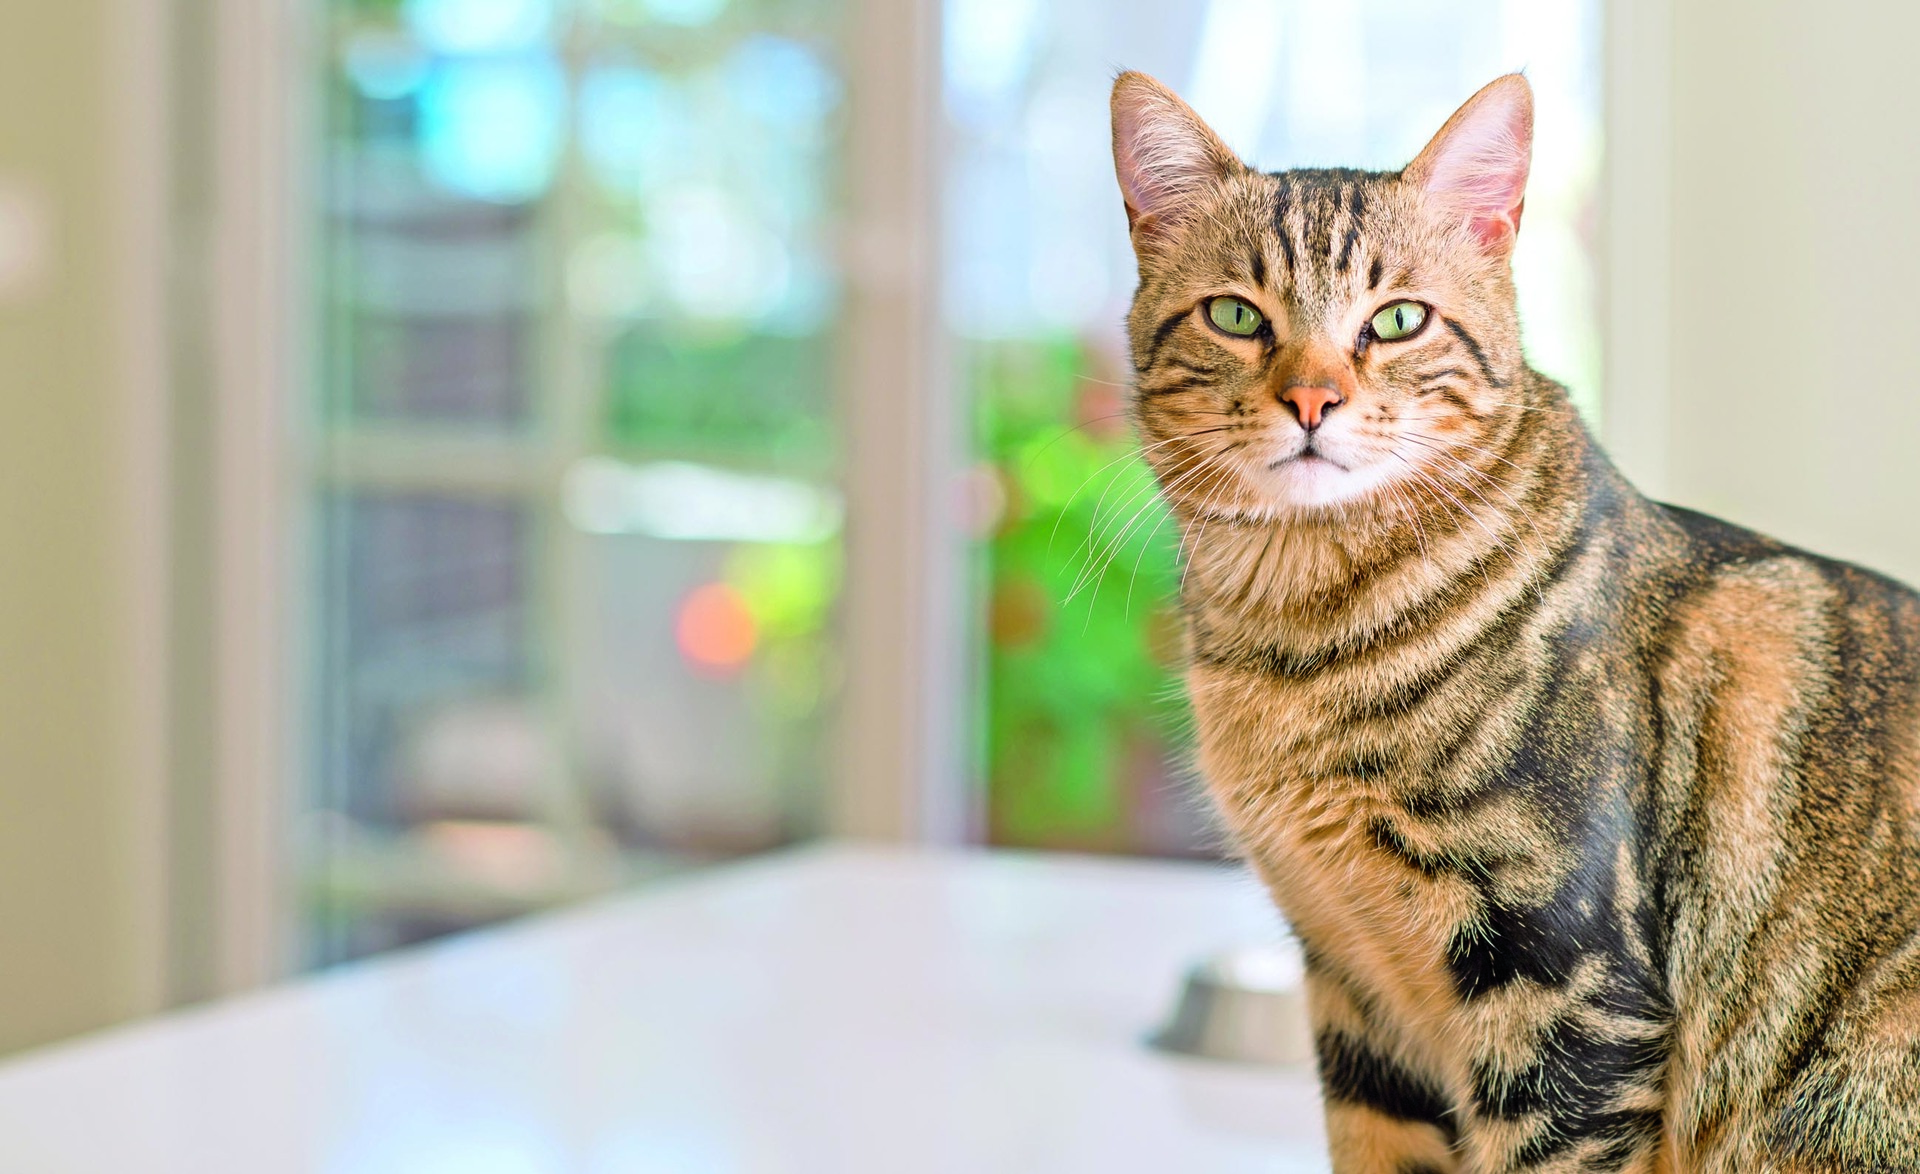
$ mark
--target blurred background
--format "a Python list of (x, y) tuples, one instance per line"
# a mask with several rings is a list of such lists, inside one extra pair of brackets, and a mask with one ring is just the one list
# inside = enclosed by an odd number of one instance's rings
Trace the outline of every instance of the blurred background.
[(1414, 6), (1332, 0), (460, 0), (7, 0), (0, 14), (0, 971), (0, 1051), (821, 836), (1198, 857), (1222, 848), (1184, 775), (1172, 535), (1130, 450), (1120, 324), (1134, 276), (1107, 146), (1107, 87), (1119, 67), (1158, 75), (1257, 166), (1402, 165), (1465, 97), (1499, 72), (1525, 68), (1539, 96), (1536, 158), (1516, 266), (1527, 344), (1646, 490), (1920, 580), (1914, 405), (1897, 311), (1920, 259), (1920, 155), (1897, 49), (1920, 33), (1920, 16), (1884, 3), (1445, 0)]

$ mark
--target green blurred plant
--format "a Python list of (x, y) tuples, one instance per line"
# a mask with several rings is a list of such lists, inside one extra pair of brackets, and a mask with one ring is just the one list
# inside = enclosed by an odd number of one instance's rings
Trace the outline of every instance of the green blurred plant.
[(992, 835), (1002, 843), (1115, 849), (1138, 848), (1130, 807), (1149, 780), (1139, 778), (1142, 760), (1157, 766), (1177, 741), (1186, 715), (1173, 678), (1179, 627), (1168, 605), (1176, 583), (1175, 534), (1136, 450), (1125, 414), (1126, 390), (1115, 381), (1099, 377), (1096, 355), (1074, 340), (980, 343), (970, 350), (970, 377), (983, 451), (991, 461), (1005, 498), (1004, 514), (989, 542), (987, 749)]
[(779, 470), (823, 470), (831, 467), (835, 446), (831, 425), (829, 338), (822, 335), (791, 337), (719, 331), (706, 335), (673, 336), (654, 328), (628, 331), (609, 349), (606, 409), (607, 437), (615, 450), (670, 451)]

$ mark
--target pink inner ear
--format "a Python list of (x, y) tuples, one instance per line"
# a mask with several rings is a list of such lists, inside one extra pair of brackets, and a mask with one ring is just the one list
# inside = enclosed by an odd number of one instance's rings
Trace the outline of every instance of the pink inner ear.
[(1202, 121), (1174, 95), (1143, 75), (1128, 73), (1117, 79), (1113, 99), (1113, 144), (1116, 169), (1133, 228), (1151, 235), (1158, 225), (1176, 220), (1193, 194), (1227, 174), (1238, 163)]
[(1510, 242), (1519, 227), (1530, 160), (1531, 98), (1523, 82), (1516, 79), (1494, 92), (1484, 91), (1449, 123), (1411, 166), (1428, 195), (1461, 213), (1481, 245), (1491, 247)]
[(1163, 185), (1156, 184), (1152, 173), (1145, 164), (1140, 147), (1141, 120), (1137, 110), (1126, 109), (1115, 111), (1114, 146), (1118, 174), (1131, 224), (1137, 216), (1153, 214), (1157, 207), (1166, 203), (1169, 194)]
[(1204, 144), (1199, 141), (1197, 128), (1186, 123), (1175, 111), (1147, 105), (1124, 107), (1115, 111), (1115, 149), (1117, 169), (1128, 208), (1139, 217), (1165, 216), (1190, 189), (1200, 186), (1210, 167)]

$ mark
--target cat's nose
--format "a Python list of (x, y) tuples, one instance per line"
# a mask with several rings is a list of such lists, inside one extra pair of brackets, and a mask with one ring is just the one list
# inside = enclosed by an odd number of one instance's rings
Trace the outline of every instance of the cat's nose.
[(1338, 390), (1328, 386), (1295, 384), (1284, 388), (1278, 398), (1291, 408), (1301, 426), (1311, 431), (1319, 426), (1327, 412), (1345, 402)]

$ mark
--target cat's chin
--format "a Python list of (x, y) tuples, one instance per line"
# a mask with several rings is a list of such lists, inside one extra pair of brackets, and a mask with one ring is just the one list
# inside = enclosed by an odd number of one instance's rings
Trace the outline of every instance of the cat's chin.
[(1319, 510), (1356, 505), (1369, 498), (1387, 479), (1388, 470), (1379, 465), (1348, 466), (1321, 455), (1303, 455), (1270, 464), (1259, 470), (1255, 478), (1264, 496), (1282, 510)]

